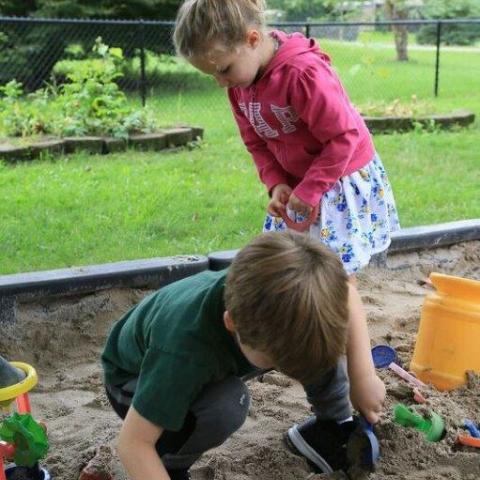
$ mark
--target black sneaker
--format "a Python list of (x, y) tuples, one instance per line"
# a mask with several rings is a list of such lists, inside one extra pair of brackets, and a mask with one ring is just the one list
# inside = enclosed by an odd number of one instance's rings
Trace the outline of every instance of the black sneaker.
[(191, 478), (188, 469), (167, 469), (167, 472), (170, 477), (171, 480), (191, 480)]
[(312, 465), (322, 473), (329, 474), (336, 470), (347, 468), (347, 452), (346, 445), (349, 438), (356, 426), (357, 422), (353, 420), (339, 424), (335, 421), (330, 420), (326, 421), (318, 420), (314, 415), (299, 425), (296, 424), (288, 430), (285, 436), (287, 444), (294, 453), (304, 456)]

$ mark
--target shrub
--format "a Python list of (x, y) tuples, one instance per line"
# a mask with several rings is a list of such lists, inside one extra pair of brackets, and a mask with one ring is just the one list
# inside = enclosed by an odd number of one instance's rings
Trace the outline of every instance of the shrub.
[(155, 127), (153, 117), (147, 109), (135, 110), (129, 106), (126, 97), (115, 81), (121, 76), (123, 57), (121, 49), (110, 48), (98, 38), (93, 48), (94, 58), (76, 64), (76, 68), (66, 74), (66, 82), (58, 88), (54, 85), (39, 90), (25, 99), (21, 98), (22, 92), (21, 85), (15, 80), (0, 88), (5, 97), (0, 108), (0, 129), (10, 136), (27, 136), (39, 133), (49, 133), (61, 136), (100, 135), (109, 135), (117, 137), (125, 137), (132, 133), (152, 131)]
[(48, 107), (48, 101), (46, 91), (40, 90), (27, 96), (27, 102), (23, 98), (23, 85), (15, 80), (12, 80), (4, 86), (0, 86), (0, 91), (3, 95), (2, 103), (0, 101), (0, 129), (4, 135), (15, 137), (18, 136), (30, 136), (39, 134), (48, 133), (49, 127), (49, 117), (53, 117), (53, 113)]
[[(149, 87), (156, 86), (160, 86), (168, 88), (202, 87), (212, 82), (204, 77), (186, 61), (173, 55), (163, 54), (157, 54), (148, 50), (146, 52), (146, 66), (145, 70), (146, 78), (146, 82)], [(121, 65), (121, 75), (114, 80), (119, 86), (127, 90), (134, 89), (136, 90), (141, 80), (141, 72), (140, 55), (137, 51), (134, 57), (124, 60)], [(92, 58), (85, 58), (81, 59), (77, 55), (77, 59), (67, 59), (57, 62), (53, 70), (54, 77), (57, 83), (64, 83), (72, 72), (92, 68), (96, 68), (95, 62), (92, 64)]]
[[(480, 5), (478, 0), (459, 0), (452, 2), (449, 0), (430, 0), (426, 3), (425, 10), (426, 18), (435, 19), (477, 18), (480, 17)], [(480, 24), (443, 24), (441, 32), (441, 41), (446, 45), (473, 45), (480, 37)], [(435, 44), (437, 35), (437, 25), (425, 25), (419, 29), (416, 39), (419, 44)]]
[(24, 91), (31, 92), (43, 86), (45, 80), (49, 78), (52, 67), (63, 54), (66, 43), (66, 28), (56, 25), (33, 24), (20, 28), (16, 23), (2, 25), (0, 43), (2, 55), (0, 57), (0, 84), (4, 84), (14, 78), (23, 84)]
[(369, 116), (383, 116), (406, 117), (420, 117), (434, 113), (434, 108), (432, 104), (426, 101), (418, 99), (416, 95), (412, 95), (410, 102), (403, 102), (399, 99), (396, 99), (390, 102), (380, 101), (371, 101), (364, 103), (358, 107), (362, 115)]

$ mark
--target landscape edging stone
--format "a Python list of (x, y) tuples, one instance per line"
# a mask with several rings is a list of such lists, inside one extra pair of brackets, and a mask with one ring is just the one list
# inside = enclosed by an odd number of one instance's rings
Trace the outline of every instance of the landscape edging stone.
[(458, 126), (465, 127), (471, 124), (475, 121), (475, 113), (466, 110), (462, 110), (446, 114), (434, 114), (427, 116), (412, 117), (388, 116), (362, 116), (367, 126), (372, 133), (404, 132), (414, 129), (417, 123), (427, 128), (432, 124), (441, 128), (450, 128), (454, 126)]
[(62, 139), (50, 139), (23, 146), (0, 145), (0, 159), (10, 163), (38, 159), (44, 151), (53, 155), (66, 154), (83, 151), (92, 154), (107, 154), (125, 151), (127, 146), (144, 151), (157, 151), (169, 148), (185, 146), (192, 141), (197, 141), (203, 138), (204, 130), (201, 126), (166, 129), (157, 132), (146, 134), (131, 135), (127, 140), (113, 137), (66, 137)]

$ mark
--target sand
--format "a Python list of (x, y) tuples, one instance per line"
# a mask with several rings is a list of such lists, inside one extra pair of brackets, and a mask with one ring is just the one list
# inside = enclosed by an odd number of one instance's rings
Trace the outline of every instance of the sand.
[[(36, 418), (46, 422), (51, 446), (48, 456), (43, 462), (55, 480), (76, 480), (82, 470), (89, 462), (111, 470), (116, 480), (127, 479), (112, 449), (121, 422), (108, 405), (102, 386), (99, 354), (109, 327), (124, 312), (149, 292), (129, 289), (114, 289), (77, 297), (45, 300), (19, 305), (18, 322), (14, 325), (1, 325), (0, 354), (9, 359), (29, 362), (37, 368), (40, 382), (31, 395), (32, 410)], [(329, 476), (315, 474), (303, 459), (290, 453), (281, 439), (288, 427), (310, 415), (310, 410), (300, 385), (277, 372), (249, 381), (252, 400), (252, 407), (245, 425), (222, 446), (207, 453), (193, 470), (195, 480), (243, 480), (252, 479), (279, 480), (347, 478), (342, 472)], [(402, 380), (385, 370), (378, 370), (387, 387), (387, 401), (385, 414), (376, 428), (381, 450), (381, 457), (373, 473), (357, 472), (350, 477), (357, 479), (425, 480), (429, 479), (472, 480), (480, 478), (480, 450), (456, 445), (455, 440), (465, 417), (480, 421), (480, 379), (472, 374), (468, 386), (448, 393), (441, 393), (433, 389), (427, 390), (428, 402), (423, 408), (431, 408), (445, 418), (447, 431), (445, 438), (437, 443), (428, 443), (417, 430), (404, 428), (392, 423), (392, 405), (400, 401), (414, 405), (409, 391)], [(367, 269), (359, 277), (359, 286), (368, 314), (372, 345), (388, 343), (395, 347), (404, 366), (408, 366), (413, 350), (423, 300), (431, 288), (421, 282), (433, 271), (480, 279), (480, 242), (469, 242), (445, 248), (389, 256), (388, 269)]]

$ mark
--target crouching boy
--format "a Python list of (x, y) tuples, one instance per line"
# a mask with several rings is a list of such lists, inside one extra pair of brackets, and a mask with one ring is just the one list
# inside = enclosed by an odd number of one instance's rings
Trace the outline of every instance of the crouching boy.
[(288, 231), (262, 234), (241, 250), (228, 270), (218, 272), (206, 271), (168, 285), (143, 300), (114, 325), (108, 337), (102, 357), (107, 395), (114, 409), (124, 420), (118, 439), (118, 454), (131, 480), (189, 480), (189, 469), (204, 452), (221, 444), (244, 423), (249, 407), (249, 394), (242, 377), (259, 369), (274, 368), (303, 383), (315, 415), (300, 424), (290, 428), (286, 436), (291, 448), (303, 455), (325, 473), (345, 466), (345, 444), (354, 427), (352, 416), (344, 354), (359, 348), (354, 358), (364, 364), (348, 370), (370, 376), (367, 383), (378, 387), (359, 402), (370, 421), (377, 420), (384, 397), (384, 388), (371, 363), (368, 335), (364, 319), (348, 314), (353, 307), (357, 312), (359, 299), (354, 297), (341, 263), (334, 254), (318, 242), (303, 235)]

